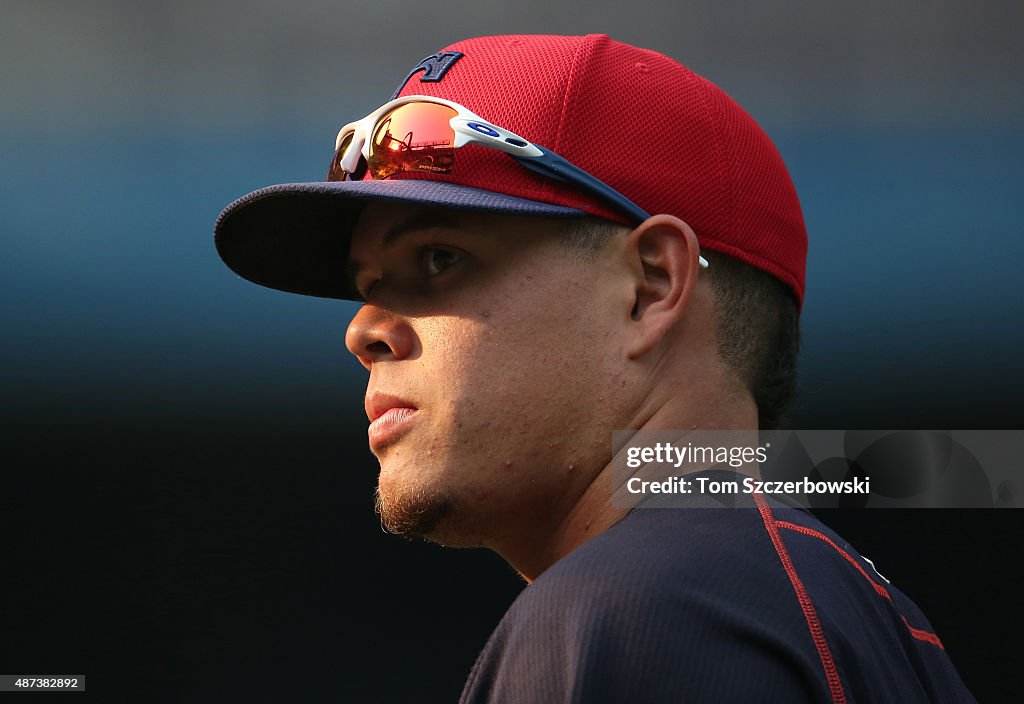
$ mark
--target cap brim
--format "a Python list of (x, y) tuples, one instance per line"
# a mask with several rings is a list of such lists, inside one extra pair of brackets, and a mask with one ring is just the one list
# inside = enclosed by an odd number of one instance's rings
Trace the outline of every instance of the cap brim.
[(215, 244), (220, 257), (238, 275), (255, 283), (283, 291), (328, 298), (353, 299), (359, 297), (349, 286), (344, 272), (352, 231), (363, 205), (368, 201), (397, 201), (472, 210), (524, 215), (556, 217), (582, 217), (587, 213), (577, 209), (539, 202), (443, 182), (410, 179), (398, 180), (298, 183), (270, 186), (250, 193), (229, 204), (218, 217), (215, 227)]

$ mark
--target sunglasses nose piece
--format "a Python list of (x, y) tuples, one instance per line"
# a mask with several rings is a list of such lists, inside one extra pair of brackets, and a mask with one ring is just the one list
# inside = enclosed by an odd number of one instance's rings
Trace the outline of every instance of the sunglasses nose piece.
[(353, 139), (351, 144), (349, 145), (342, 158), (341, 163), (342, 168), (347, 174), (354, 175), (359, 168), (362, 157), (362, 151), (365, 139)]

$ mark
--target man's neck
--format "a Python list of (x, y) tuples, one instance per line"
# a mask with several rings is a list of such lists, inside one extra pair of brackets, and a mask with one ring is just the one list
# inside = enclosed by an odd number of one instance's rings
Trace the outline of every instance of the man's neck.
[[(501, 551), (504, 558), (530, 583), (549, 567), (587, 541), (618, 523), (629, 511), (631, 507), (612, 500), (614, 490), (613, 461), (609, 461), (595, 474), (590, 482), (564, 514), (564, 518), (548, 533), (531, 542), (520, 551)], [(756, 407), (751, 399), (749, 403), (707, 404), (700, 414), (685, 411), (674, 404), (665, 404), (637, 419), (633, 427), (642, 430), (749, 429), (756, 431), (758, 419)]]

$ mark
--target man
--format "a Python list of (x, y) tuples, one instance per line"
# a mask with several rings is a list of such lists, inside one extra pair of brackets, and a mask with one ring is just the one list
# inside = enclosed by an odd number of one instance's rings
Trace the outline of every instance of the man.
[[(370, 372), (366, 397), (369, 445), (381, 464), (377, 506), (388, 530), (456, 546), (485, 546), (498, 552), (530, 582), (485, 646), (462, 695), (465, 702), (856, 701), (971, 701), (925, 616), (843, 541), (804, 510), (753, 494), (724, 509), (718, 497), (692, 496), (678, 509), (624, 505), (611, 499), (622, 483), (613, 476), (613, 430), (776, 428), (794, 392), (799, 310), (803, 300), (806, 236), (797, 196), (780, 155), (754, 121), (719, 88), (665, 56), (593, 35), (584, 37), (518, 36), (476, 38), (455, 44), (416, 65), (387, 104), (341, 129), (326, 182), (273, 186), (230, 204), (216, 224), (217, 246), (228, 266), (252, 281), (288, 291), (364, 301), (347, 331), (346, 346)], [(739, 476), (727, 467), (702, 466), (700, 476), (721, 479)]]

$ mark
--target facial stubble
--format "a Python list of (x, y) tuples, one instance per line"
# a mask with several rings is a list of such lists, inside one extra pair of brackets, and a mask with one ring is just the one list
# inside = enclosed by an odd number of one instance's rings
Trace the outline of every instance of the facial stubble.
[(444, 491), (418, 489), (411, 491), (400, 491), (390, 492), (385, 496), (381, 491), (379, 483), (375, 493), (375, 509), (380, 517), (382, 527), (390, 533), (406, 538), (429, 537), (434, 534), (441, 523), (452, 514), (454, 506), (454, 498)]

